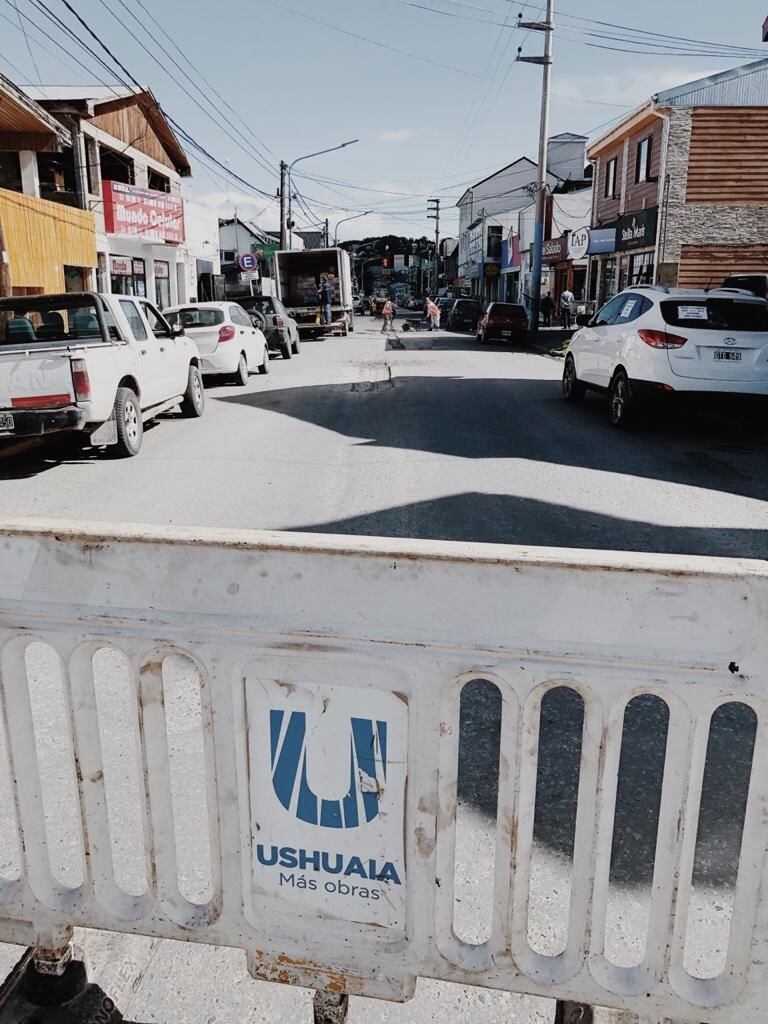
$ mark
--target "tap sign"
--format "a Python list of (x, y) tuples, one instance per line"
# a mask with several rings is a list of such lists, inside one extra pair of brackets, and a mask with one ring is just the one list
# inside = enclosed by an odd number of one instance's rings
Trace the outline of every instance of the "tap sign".
[(407, 706), (399, 696), (385, 690), (349, 686), (303, 685), (299, 682), (260, 678), (246, 680), (250, 781), (251, 840), (254, 892), (294, 904), (297, 911), (396, 929), (405, 928), (405, 880), (404, 829), (407, 746)]

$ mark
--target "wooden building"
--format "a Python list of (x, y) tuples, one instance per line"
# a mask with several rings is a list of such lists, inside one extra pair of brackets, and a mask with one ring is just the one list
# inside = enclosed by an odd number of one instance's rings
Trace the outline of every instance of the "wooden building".
[(588, 155), (594, 163), (596, 184), (593, 204), (590, 279), (593, 297), (603, 302), (624, 287), (646, 283), (699, 288), (720, 285), (729, 275), (742, 272), (768, 273), (768, 58), (659, 93), (591, 145)]
[(55, 180), (59, 167), (61, 185), (65, 184), (63, 170), (71, 159), (71, 136), (65, 127), (6, 78), (0, 75), (0, 295), (30, 294), (76, 290), (91, 286), (97, 261), (94, 219), (92, 214), (82, 209), (63, 186), (59, 193), (46, 187)]

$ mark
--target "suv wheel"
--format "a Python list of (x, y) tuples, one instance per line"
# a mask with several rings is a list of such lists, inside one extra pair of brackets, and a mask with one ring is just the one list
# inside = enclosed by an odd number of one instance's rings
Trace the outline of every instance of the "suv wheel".
[(289, 338), (288, 340), (281, 340), (279, 344), (279, 350), (283, 359), (291, 360), (292, 354), (292, 350)]
[(618, 369), (612, 378), (608, 394), (610, 423), (617, 428), (630, 426), (634, 418), (635, 404), (629, 379), (624, 369)]
[(562, 382), (562, 395), (565, 400), (572, 403), (578, 403), (584, 399), (586, 392), (586, 387), (577, 377), (575, 362), (573, 357), (570, 353), (566, 358), (564, 368)]

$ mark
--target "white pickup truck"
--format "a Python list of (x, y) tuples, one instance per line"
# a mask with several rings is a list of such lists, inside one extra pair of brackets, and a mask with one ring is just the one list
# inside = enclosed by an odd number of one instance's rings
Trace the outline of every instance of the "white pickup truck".
[(135, 456), (141, 448), (144, 422), (179, 405), (187, 417), (199, 417), (204, 411), (204, 394), (198, 349), (180, 327), (171, 327), (151, 302), (139, 297), (93, 293), (74, 293), (59, 295), (20, 296), (0, 300), (0, 439), (30, 437), (59, 432), (77, 432), (90, 443), (112, 445), (118, 455)]

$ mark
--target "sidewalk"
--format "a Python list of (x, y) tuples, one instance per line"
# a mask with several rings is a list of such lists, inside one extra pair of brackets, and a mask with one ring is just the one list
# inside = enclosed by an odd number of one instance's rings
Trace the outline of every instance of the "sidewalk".
[(545, 354), (549, 354), (562, 351), (575, 333), (576, 328), (568, 330), (561, 327), (540, 327), (536, 340), (529, 336), (528, 345), (533, 349)]

